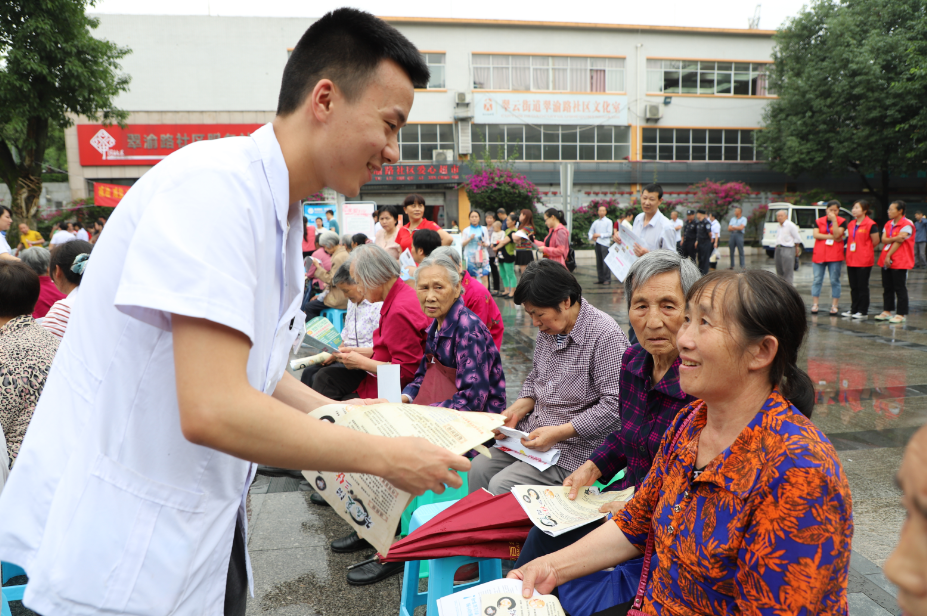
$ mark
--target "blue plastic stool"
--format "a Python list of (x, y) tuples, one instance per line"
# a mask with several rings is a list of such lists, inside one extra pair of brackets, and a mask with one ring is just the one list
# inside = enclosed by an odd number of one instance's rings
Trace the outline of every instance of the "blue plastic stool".
[[(437, 600), (448, 595), (483, 583), (502, 578), (501, 560), (463, 556), (427, 560), (430, 572), (427, 592), (418, 592), (420, 561), (410, 561), (405, 564), (401, 597), (400, 616), (412, 616), (416, 606), (427, 605), (426, 616), (438, 616)], [(413, 515), (410, 524), (410, 533), (439, 513), (458, 501), (450, 501), (420, 506)], [(458, 568), (469, 563), (479, 563), (479, 580), (466, 584), (454, 585), (454, 575)]]
[[(400, 534), (406, 537), (410, 531), (410, 524), (413, 513), (420, 507), (429, 504), (440, 503), (448, 501), (456, 501), (463, 498), (469, 494), (468, 485), (468, 472), (455, 471), (462, 479), (462, 484), (460, 488), (455, 489), (445, 485), (445, 491), (441, 494), (437, 494), (430, 490), (418, 497), (414, 497), (410, 504), (403, 512), (401, 517)], [(426, 573), (421, 577), (428, 577)]]
[[(9, 605), (9, 601), (22, 601), (26, 585), (17, 585), (19, 586), (4, 587), (0, 588), (0, 616), (11, 616), (11, 611)], [(18, 566), (3, 562), (0, 566), (2, 570), (2, 582), (4, 583), (14, 577), (25, 574), (25, 572)]]
[(331, 308), (325, 308), (320, 315), (329, 320), (333, 325), (335, 330), (340, 334), (344, 326), (344, 317), (346, 313), (346, 310)]

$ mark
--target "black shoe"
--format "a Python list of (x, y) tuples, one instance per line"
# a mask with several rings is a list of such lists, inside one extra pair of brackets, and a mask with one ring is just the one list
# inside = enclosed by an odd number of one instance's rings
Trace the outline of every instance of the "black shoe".
[(600, 284), (605, 284), (605, 282), (603, 281), (597, 281), (593, 284), (602, 285)]
[[(350, 553), (373, 548), (367, 541), (359, 537), (355, 531), (349, 535), (332, 541), (330, 545), (332, 552), (339, 553)], [(364, 569), (362, 567), (357, 570)]]
[(308, 499), (314, 504), (319, 506), (323, 506), (327, 507), (331, 505), (317, 492), (313, 492)]
[(373, 562), (361, 566), (348, 572), (347, 577), (348, 584), (358, 586), (375, 584), (395, 575), (402, 573), (404, 569), (404, 563), (385, 563)]

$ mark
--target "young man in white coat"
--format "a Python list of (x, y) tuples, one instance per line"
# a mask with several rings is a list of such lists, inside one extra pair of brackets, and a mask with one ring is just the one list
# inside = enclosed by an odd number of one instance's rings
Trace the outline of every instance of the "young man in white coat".
[[(104, 613), (201, 615), (244, 614), (249, 577), (244, 501), (256, 463), (285, 468), (372, 473), (384, 477), (398, 488), (417, 494), (462, 483), (450, 469), (469, 470), (469, 461), (420, 439), (374, 437), (307, 417), (306, 413), (329, 401), (284, 372), (289, 350), (302, 335), (302, 216), (299, 200), (327, 186), (352, 197), (382, 164), (398, 162), (397, 134), (409, 116), (415, 88), (428, 82), (428, 70), (416, 48), (394, 28), (366, 13), (343, 8), (320, 19), (302, 36), (285, 67), (276, 119), (251, 135), (190, 144), (161, 162), (134, 185), (106, 225), (112, 228), (96, 245), (81, 287), (81, 303), (74, 311), (14, 469), (0, 499), (0, 559), (22, 566), (30, 577), (23, 604), (44, 615), (83, 615)], [(181, 217), (200, 232), (200, 242), (186, 242), (170, 228)]]

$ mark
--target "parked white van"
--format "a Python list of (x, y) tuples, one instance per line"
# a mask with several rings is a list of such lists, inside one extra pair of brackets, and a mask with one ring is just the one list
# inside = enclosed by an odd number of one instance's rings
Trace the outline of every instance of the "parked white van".
[[(798, 226), (802, 244), (803, 251), (812, 252), (815, 241), (813, 235), (816, 220), (826, 215), (826, 208), (823, 203), (819, 205), (795, 205), (784, 202), (769, 203), (763, 231), (762, 244), (768, 257), (774, 257), (778, 223), (776, 216), (779, 210), (786, 209), (789, 213), (789, 220)], [(852, 214), (846, 209), (841, 206), (839, 215), (849, 221), (853, 219)]]

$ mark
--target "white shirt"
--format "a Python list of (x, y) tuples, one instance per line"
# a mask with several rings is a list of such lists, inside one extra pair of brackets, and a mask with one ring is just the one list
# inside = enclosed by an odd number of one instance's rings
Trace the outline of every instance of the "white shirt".
[(801, 240), (797, 226), (788, 219), (784, 223), (780, 224), (777, 230), (776, 242), (776, 246), (789, 247), (793, 247), (797, 244), (801, 244)]
[(89, 235), (87, 231), (85, 229), (81, 228), (76, 233), (75, 238), (79, 240), (88, 241), (89, 243)]
[(711, 238), (720, 238), (721, 226), (719, 221), (716, 219), (711, 222)]
[[(302, 336), (302, 215), (298, 203), (289, 204), (288, 169), (270, 123), (249, 136), (197, 142), (178, 150), (145, 174), (121, 202), (106, 225), (113, 228), (95, 244), (93, 261), (82, 280), (79, 303), (75, 307), (12, 473), (0, 500), (0, 559), (24, 566), (30, 578), (23, 603), (39, 613), (77, 615), (102, 614), (221, 616), (236, 518), (244, 519), (244, 500), (254, 466), (248, 462), (187, 441), (180, 430), (171, 329), (171, 313), (207, 319), (244, 333), (251, 341), (246, 370), (249, 385), (270, 395), (283, 374), (291, 347)], [(180, 218), (193, 229), (210, 230), (191, 243), (173, 227)]]
[(611, 236), (613, 232), (613, 228), (611, 220), (607, 217), (603, 217), (594, 221), (590, 227), (588, 234), (588, 239), (591, 241), (594, 234), (598, 233), (600, 237), (596, 239), (596, 243), (606, 247), (610, 246), (611, 242)]
[(661, 213), (657, 211), (646, 226), (644, 224), (645, 213), (642, 212), (635, 217), (633, 225), (633, 232), (642, 239), (645, 245), (642, 247), (648, 250), (667, 249), (676, 250), (676, 232), (670, 220)]
[(7, 253), (13, 253), (6, 239), (5, 235), (0, 234), (0, 254)]
[(674, 222), (671, 218), (670, 220), (675, 230), (676, 238), (677, 243), (681, 242), (682, 238), (682, 234), (681, 231), (683, 227), (683, 222), (681, 219), (677, 218)]
[(77, 237), (70, 233), (65, 230), (58, 230), (52, 237), (50, 241), (50, 246), (60, 245), (77, 239)]

